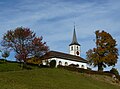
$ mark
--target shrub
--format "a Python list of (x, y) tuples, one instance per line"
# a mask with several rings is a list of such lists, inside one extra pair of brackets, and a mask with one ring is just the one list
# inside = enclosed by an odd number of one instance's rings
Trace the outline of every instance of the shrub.
[(48, 67), (50, 66), (41, 64), (40, 63), (39, 68), (50, 68)]
[(27, 58), (27, 63), (34, 64), (42, 64), (42, 60), (40, 58), (34, 57), (30, 57), (32, 58)]
[(56, 60), (51, 60), (50, 63), (50, 67), (53, 68), (56, 66)]
[(119, 73), (117, 69), (116, 68), (112, 68), (110, 71), (110, 73), (115, 74), (117, 76), (119, 76)]
[(58, 68), (63, 68), (67, 70), (74, 71), (81, 73), (94, 74), (104, 75), (108, 76), (112, 76), (112, 74), (111, 73), (107, 73), (103, 72), (90, 70), (88, 69), (78, 68), (67, 66), (63, 66), (59, 65)]
[(70, 64), (69, 67), (74, 67), (75, 68), (79, 67), (78, 63), (77, 65), (73, 64)]

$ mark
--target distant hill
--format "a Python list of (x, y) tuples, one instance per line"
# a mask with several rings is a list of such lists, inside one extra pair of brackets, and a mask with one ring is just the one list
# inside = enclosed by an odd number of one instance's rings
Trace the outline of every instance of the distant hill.
[(120, 86), (113, 84), (112, 83), (108, 81), (112, 81), (110, 77), (98, 75), (90, 75), (82, 73), (73, 72), (62, 69), (54, 68), (53, 69), (49, 68), (38, 68), (40, 69), (28, 70), (13, 71), (5, 72), (0, 72), (0, 89), (120, 89)]

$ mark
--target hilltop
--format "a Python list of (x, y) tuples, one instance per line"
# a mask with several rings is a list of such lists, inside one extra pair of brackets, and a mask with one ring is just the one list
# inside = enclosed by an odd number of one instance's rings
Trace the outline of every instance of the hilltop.
[(120, 86), (112, 84), (109, 82), (108, 81), (109, 78), (105, 76), (95, 75), (89, 75), (82, 73), (72, 72), (67, 70), (56, 68), (35, 68), (37, 69), (29, 70), (22, 70), (16, 71), (0, 72), (0, 89), (120, 89)]

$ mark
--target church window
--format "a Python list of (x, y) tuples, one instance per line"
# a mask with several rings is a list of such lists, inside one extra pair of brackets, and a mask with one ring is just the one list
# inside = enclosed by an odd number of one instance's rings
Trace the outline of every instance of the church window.
[(79, 55), (79, 52), (77, 50), (76, 54)]
[(78, 51), (78, 47), (77, 45), (77, 49)]
[(75, 65), (78, 67), (79, 67), (79, 64)]
[(71, 48), (71, 52), (73, 49), (73, 45)]
[(62, 65), (62, 63), (63, 62), (59, 61), (59, 65)]
[(68, 64), (69, 63), (65, 62), (65, 66), (68, 66)]
[(84, 65), (81, 65), (81, 68), (84, 68)]

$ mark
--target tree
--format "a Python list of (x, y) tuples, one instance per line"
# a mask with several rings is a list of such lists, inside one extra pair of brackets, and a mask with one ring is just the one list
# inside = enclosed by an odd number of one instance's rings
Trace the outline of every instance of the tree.
[(90, 65), (94, 65), (94, 67), (98, 66), (98, 71), (103, 71), (104, 68), (108, 66), (115, 66), (116, 62), (117, 64), (118, 54), (118, 49), (116, 48), (117, 44), (116, 45), (116, 40), (114, 39), (113, 38), (110, 34), (104, 31), (102, 31), (100, 32), (99, 30), (95, 32), (96, 36), (96, 48), (94, 48), (87, 51), (89, 52), (86, 52), (87, 56), (87, 58), (89, 61)]
[[(23, 62), (25, 63), (27, 59), (27, 58), (32, 57), (38, 55), (38, 53), (42, 53), (38, 56), (41, 56), (47, 52), (49, 50), (48, 47), (45, 42), (43, 44), (42, 39), (42, 37), (38, 38), (37, 36), (36, 38), (36, 34), (28, 28), (19, 27), (14, 30), (11, 30), (7, 31), (6, 35), (5, 33), (3, 37), (2, 46), (3, 46), (11, 50), (14, 50), (16, 54), (15, 53), (15, 57), (18, 61)], [(45, 49), (42, 49), (43, 48)]]
[(47, 52), (49, 48), (48, 47), (47, 45), (46, 47), (46, 42), (42, 42), (43, 37), (35, 37), (32, 41), (31, 48), (31, 52), (33, 56), (34, 54), (34, 57), (40, 58), (42, 56)]
[(1, 49), (0, 52), (1, 53), (2, 53)]
[(8, 56), (9, 58), (10, 52), (7, 50), (6, 50), (2, 53), (2, 57), (6, 58), (4, 60), (5, 63), (5, 60)]

